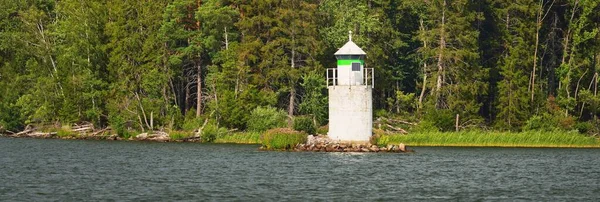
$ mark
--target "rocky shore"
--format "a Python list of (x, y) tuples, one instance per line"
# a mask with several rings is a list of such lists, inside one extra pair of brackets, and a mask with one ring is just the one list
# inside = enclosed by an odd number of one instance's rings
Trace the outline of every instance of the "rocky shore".
[[(408, 149), (404, 144), (380, 146), (369, 143), (348, 143), (335, 141), (330, 139), (325, 136), (315, 136), (309, 135), (306, 143), (301, 143), (287, 149), (287, 151), (304, 152), (363, 152), (367, 153), (371, 152), (378, 153), (398, 153), (413, 152), (413, 150)], [(259, 150), (266, 150), (263, 146)]]
[(109, 127), (101, 129), (95, 129), (92, 124), (87, 124), (85, 125), (76, 125), (72, 126), (67, 130), (62, 130), (62, 132), (44, 132), (43, 130), (30, 126), (29, 126), (23, 131), (16, 133), (4, 132), (6, 133), (0, 133), (0, 136), (16, 138), (28, 138), (51, 139), (67, 139), (90, 140), (114, 140), (137, 141), (169, 142), (202, 142), (199, 133), (186, 138), (172, 139), (168, 133), (161, 131), (152, 131), (146, 132), (127, 138), (120, 137), (116, 133), (112, 132), (111, 128)]

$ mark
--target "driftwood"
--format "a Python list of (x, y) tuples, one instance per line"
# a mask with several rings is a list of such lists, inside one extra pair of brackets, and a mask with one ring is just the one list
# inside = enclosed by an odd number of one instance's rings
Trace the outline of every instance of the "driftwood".
[(401, 128), (391, 126), (390, 124), (386, 124), (387, 127), (399, 132), (404, 134), (408, 134), (409, 133), (405, 130)]
[(381, 117), (378, 119), (381, 119), (385, 121), (395, 123), (399, 123), (409, 125), (416, 126), (417, 124), (418, 123), (414, 123), (402, 120), (392, 119), (390, 119)]
[(12, 135), (12, 136), (16, 137), (20, 137), (28, 135), (30, 133), (34, 132), (35, 130), (35, 128), (29, 127), (30, 126), (26, 127), (26, 129), (22, 131)]
[(7, 134), (14, 135), (15, 133), (9, 130), (4, 129), (4, 127), (2, 126), (0, 126), (0, 135)]
[(97, 135), (102, 134), (107, 131), (111, 130), (111, 129), (110, 127), (106, 127), (106, 128), (100, 130), (92, 133), (91, 135), (94, 136), (99, 136)]
[(90, 123), (89, 124), (81, 125), (76, 125), (71, 127), (73, 132), (76, 132), (82, 134), (82, 133), (84, 134), (89, 132), (93, 132), (94, 128), (94, 125)]

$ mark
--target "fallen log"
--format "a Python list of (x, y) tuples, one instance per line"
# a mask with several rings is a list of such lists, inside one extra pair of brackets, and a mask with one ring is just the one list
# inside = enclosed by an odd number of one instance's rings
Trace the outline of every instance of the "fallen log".
[(409, 133), (405, 130), (404, 129), (395, 127), (390, 125), (391, 124), (386, 124), (386, 126), (394, 130), (404, 134), (408, 134)]
[(91, 136), (98, 136), (98, 135), (110, 130), (112, 129), (110, 127), (106, 127), (106, 128), (100, 130), (92, 133)]
[(27, 129), (26, 127), (26, 129), (22, 131), (12, 135), (12, 136), (17, 137), (27, 136), (30, 132), (31, 133), (35, 131), (35, 128), (31, 128)]

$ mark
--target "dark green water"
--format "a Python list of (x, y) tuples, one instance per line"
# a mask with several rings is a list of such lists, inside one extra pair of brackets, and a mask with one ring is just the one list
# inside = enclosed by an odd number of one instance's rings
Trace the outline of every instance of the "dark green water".
[(216, 201), (299, 201), (314, 200), (355, 201), (374, 200), (383, 201), (448, 200), (471, 201), (477, 200), (600, 201), (600, 149), (533, 149), (481, 148), (413, 148), (418, 152), (409, 154), (296, 153), (288, 152), (259, 152), (256, 145), (210, 145), (204, 144), (53, 140), (0, 138), (0, 201), (88, 201), (92, 200), (145, 201), (209, 200)]

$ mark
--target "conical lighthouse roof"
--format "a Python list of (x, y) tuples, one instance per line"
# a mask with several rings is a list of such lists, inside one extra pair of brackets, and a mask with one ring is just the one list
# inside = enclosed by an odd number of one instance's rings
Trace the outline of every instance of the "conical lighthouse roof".
[(352, 33), (350, 30), (349, 35), (349, 41), (341, 48), (334, 54), (335, 56), (344, 55), (366, 55), (366, 53), (358, 46), (352, 41)]

